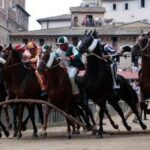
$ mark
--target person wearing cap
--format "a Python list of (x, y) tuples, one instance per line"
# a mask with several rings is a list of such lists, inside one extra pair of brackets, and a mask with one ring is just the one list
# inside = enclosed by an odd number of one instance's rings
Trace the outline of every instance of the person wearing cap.
[(41, 97), (43, 97), (47, 96), (46, 88), (44, 84), (44, 82), (40, 73), (38, 72), (37, 67), (37, 62), (39, 58), (41, 52), (40, 50), (35, 43), (36, 42), (31, 41), (27, 43), (27, 48), (22, 55), (23, 56), (22, 60), (23, 59), (25, 58), (24, 62), (26, 61), (31, 64), (31, 67), (35, 70), (35, 74), (38, 82), (41, 88)]
[(68, 40), (69, 39), (65, 36), (60, 36), (57, 41), (58, 50), (57, 48), (56, 53), (56, 57), (61, 59), (64, 63), (63, 64), (65, 69), (66, 67), (67, 71), (67, 72), (71, 82), (72, 87), (73, 95), (79, 95), (79, 91), (78, 87), (75, 82), (75, 75), (77, 74), (78, 70), (80, 70), (84, 69), (84, 65), (81, 60), (81, 56), (76, 47), (75, 47), (71, 45), (69, 45)]

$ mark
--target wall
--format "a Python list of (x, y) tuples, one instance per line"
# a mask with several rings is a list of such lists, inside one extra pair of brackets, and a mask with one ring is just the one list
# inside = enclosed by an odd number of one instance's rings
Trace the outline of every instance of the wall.
[[(113, 21), (120, 22), (131, 22), (139, 20), (148, 19), (149, 19), (150, 22), (150, 16), (148, 12), (149, 12), (150, 8), (150, 2), (149, 0), (145, 0), (145, 8), (141, 8), (141, 0), (125, 0), (122, 2), (121, 0), (121, 2), (117, 0), (113, 0), (113, 2), (107, 1), (109, 2), (103, 2), (102, 6), (106, 8), (106, 10), (105, 17), (108, 18), (112, 18), (115, 20)], [(124, 7), (125, 3), (128, 3), (129, 6), (129, 10), (125, 10)], [(117, 10), (112, 10), (112, 4), (117, 4)]]

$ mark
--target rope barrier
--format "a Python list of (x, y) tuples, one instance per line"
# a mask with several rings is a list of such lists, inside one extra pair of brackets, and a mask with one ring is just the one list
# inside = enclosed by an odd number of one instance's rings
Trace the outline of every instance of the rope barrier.
[(44, 104), (49, 106), (50, 107), (51, 107), (60, 113), (68, 119), (73, 122), (83, 127), (85, 126), (85, 125), (70, 115), (69, 115), (65, 112), (49, 102), (43, 101), (44, 100), (39, 100), (35, 99), (37, 100), (31, 99), (11, 99), (0, 103), (0, 107), (4, 106), (3, 105), (15, 103), (25, 103), (40, 104)]

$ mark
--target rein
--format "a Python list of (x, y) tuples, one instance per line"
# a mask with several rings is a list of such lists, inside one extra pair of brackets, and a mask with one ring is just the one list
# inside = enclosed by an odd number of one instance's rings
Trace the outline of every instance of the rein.
[[(47, 67), (47, 71), (49, 69), (53, 69), (59, 66), (60, 66), (61, 62), (57, 64), (50, 67)], [(46, 61), (40, 60), (42, 64), (43, 63), (46, 67), (47, 65), (48, 64), (44, 62)]]
[(104, 61), (106, 60), (102, 57), (92, 52), (86, 55), (89, 56), (94, 56), (101, 60), (105, 60)]

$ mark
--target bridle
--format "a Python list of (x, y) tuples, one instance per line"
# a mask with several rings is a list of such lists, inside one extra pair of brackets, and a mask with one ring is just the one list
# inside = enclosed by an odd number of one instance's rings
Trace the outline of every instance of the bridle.
[[(93, 35), (88, 35), (91, 36), (93, 40), (91, 44), (87, 49), (88, 51), (87, 56), (94, 56), (99, 59), (105, 61), (107, 60), (102, 56), (100, 56), (93, 52), (97, 45), (99, 41), (99, 40), (94, 38)], [(81, 44), (81, 43), (80, 42), (80, 44)]]
[[(40, 62), (40, 63), (44, 64), (45, 68), (46, 71), (50, 69), (53, 69), (59, 66), (60, 66), (60, 62), (54, 65), (52, 65), (49, 67), (47, 67), (47, 63), (49, 62), (45, 62), (45, 61), (41, 59)], [(42, 53), (48, 55), (50, 53), (47, 52)]]

